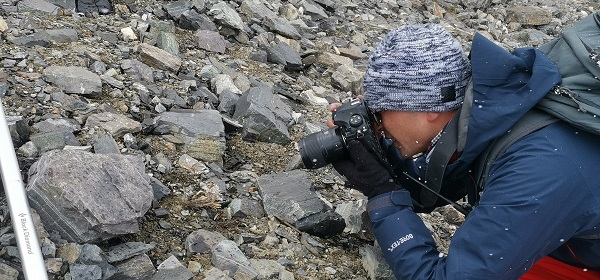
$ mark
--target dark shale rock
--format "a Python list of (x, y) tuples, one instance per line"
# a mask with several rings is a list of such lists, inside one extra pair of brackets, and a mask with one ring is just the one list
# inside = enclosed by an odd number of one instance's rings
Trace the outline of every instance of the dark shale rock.
[(292, 121), (292, 111), (290, 107), (282, 101), (278, 96), (273, 94), (272, 88), (265, 86), (261, 86), (252, 88), (242, 95), (236, 104), (233, 118), (242, 121), (244, 129), (243, 132), (244, 138), (251, 141), (253, 140), (283, 144), (288, 143), (290, 138), (287, 126)]

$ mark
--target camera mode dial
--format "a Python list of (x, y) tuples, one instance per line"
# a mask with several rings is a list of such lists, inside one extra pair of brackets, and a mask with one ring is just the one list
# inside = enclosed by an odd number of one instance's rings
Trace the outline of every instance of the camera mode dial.
[(349, 124), (354, 127), (357, 127), (363, 124), (363, 118), (362, 116), (358, 114), (353, 114), (349, 119)]

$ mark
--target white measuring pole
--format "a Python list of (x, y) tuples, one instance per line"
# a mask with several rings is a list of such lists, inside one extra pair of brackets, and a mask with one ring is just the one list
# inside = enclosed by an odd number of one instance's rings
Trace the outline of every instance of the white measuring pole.
[(0, 166), (3, 186), (7, 200), (14, 232), (16, 237), (17, 245), (19, 250), (22, 267), (25, 279), (32, 280), (43, 280), (48, 279), (47, 272), (41, 250), (37, 234), (35, 230), (31, 211), (28, 202), (17, 159), (12, 141), (10, 132), (2, 104), (0, 103)]

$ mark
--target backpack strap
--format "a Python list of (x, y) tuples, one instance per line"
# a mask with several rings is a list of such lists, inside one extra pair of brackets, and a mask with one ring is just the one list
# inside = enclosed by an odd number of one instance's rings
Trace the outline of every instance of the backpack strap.
[(479, 192), (482, 191), (488, 176), (490, 166), (493, 164), (497, 157), (504, 153), (511, 145), (527, 135), (551, 124), (558, 121), (559, 119), (549, 114), (537, 109), (533, 109), (528, 112), (503, 135), (498, 138), (486, 148), (486, 149), (479, 158), (478, 170), (475, 190), (469, 190), (468, 199), (472, 206), (477, 205), (479, 201)]

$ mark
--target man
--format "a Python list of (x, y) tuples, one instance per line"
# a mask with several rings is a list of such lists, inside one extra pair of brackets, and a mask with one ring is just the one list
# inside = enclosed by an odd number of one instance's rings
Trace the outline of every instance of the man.
[[(387, 260), (398, 279), (520, 279), (600, 279), (600, 153), (599, 136), (579, 130), (564, 122), (555, 122), (529, 134), (513, 144), (492, 162), (486, 162), (489, 172), (481, 189), (476, 189), (477, 174), (483, 165), (478, 159), (495, 140), (504, 134), (550, 90), (561, 81), (560, 74), (552, 62), (539, 49), (523, 48), (509, 53), (477, 33), (473, 39), (470, 61), (464, 54), (460, 45), (442, 26), (432, 24), (404, 26), (389, 33), (372, 53), (364, 78), (364, 99), (368, 106), (381, 119), (374, 129), (385, 136), (384, 148), (396, 173), (392, 175), (356, 140), (348, 142), (349, 157), (333, 163), (334, 168), (347, 179), (349, 186), (363, 192), (369, 199), (367, 210), (371, 218), (375, 235)], [(415, 212), (425, 212), (446, 203), (407, 177), (426, 180), (427, 168), (444, 170), (440, 193), (454, 202), (469, 193), (479, 196), (477, 203), (453, 237), (447, 256), (439, 253), (429, 232)], [(448, 142), (450, 131), (457, 131), (457, 144), (447, 160), (441, 161), (434, 155)]]

